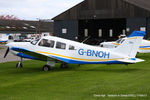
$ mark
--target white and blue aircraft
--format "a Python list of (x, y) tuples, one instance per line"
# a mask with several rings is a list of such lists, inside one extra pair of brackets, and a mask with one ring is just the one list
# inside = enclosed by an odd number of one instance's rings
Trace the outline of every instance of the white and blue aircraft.
[[(124, 37), (117, 40), (118, 41), (104, 42), (100, 43), (100, 46), (104, 48), (114, 48), (118, 47), (121, 43), (127, 39), (129, 38), (126, 37)], [(138, 49), (138, 52), (141, 53), (150, 53), (150, 40), (147, 40), (143, 39), (141, 44)], [(129, 37), (133, 35), (132, 34), (134, 35), (134, 32), (136, 32), (135, 30)]]
[(93, 46), (77, 42), (52, 36), (49, 36), (43, 37), (38, 41), (30, 42), (32, 43), (26, 42), (14, 42), (7, 44), (8, 48), (4, 56), (4, 58), (6, 57), (9, 51), (9, 49), (12, 53), (21, 58), (21, 61), (18, 62), (16, 66), (17, 68), (21, 68), (22, 66), (22, 58), (25, 58), (37, 60), (47, 61), (47, 64), (43, 66), (43, 70), (46, 71), (50, 70), (51, 68), (55, 66), (55, 63), (61, 63), (61, 68), (66, 68), (67, 66), (67, 64), (131, 64), (144, 61), (145, 60), (143, 60), (136, 58), (137, 51), (140, 45), (145, 34), (145, 32), (141, 31), (136, 31), (133, 35), (129, 37), (120, 45), (116, 48), (112, 49), (102, 48), (97, 46)]
[(7, 43), (9, 39), (8, 39), (10, 34), (1, 34), (0, 37), (0, 43)]

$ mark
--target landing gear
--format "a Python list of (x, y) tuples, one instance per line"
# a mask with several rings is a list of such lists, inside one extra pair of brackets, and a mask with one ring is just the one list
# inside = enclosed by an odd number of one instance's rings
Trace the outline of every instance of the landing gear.
[(51, 70), (49, 69), (51, 69), (49, 65), (44, 65), (42, 69), (42, 70), (46, 72), (49, 71)]
[(16, 64), (16, 68), (22, 68), (23, 67), (21, 62), (19, 62)]
[(55, 62), (53, 61), (47, 60), (47, 64), (43, 66), (42, 70), (46, 72), (51, 70), (51, 68), (55, 66)]
[(65, 69), (63, 68), (68, 68), (68, 65), (66, 63), (62, 63), (64, 64), (61, 64), (60, 68)]
[(23, 67), (22, 62), (23, 62), (23, 58), (21, 58), (21, 62), (20, 60), (16, 65), (16, 68), (22, 68)]

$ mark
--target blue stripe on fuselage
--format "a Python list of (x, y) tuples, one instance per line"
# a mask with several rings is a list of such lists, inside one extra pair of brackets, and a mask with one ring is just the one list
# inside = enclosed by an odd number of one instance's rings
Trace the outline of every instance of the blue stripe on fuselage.
[(141, 46), (138, 48), (150, 48), (150, 46)]
[[(118, 61), (114, 61), (116, 60), (112, 61), (98, 61), (100, 62), (96, 61), (98, 62), (86, 61), (74, 60), (60, 57), (50, 55), (48, 56), (59, 60), (70, 64), (128, 64), (123, 62)], [(37, 58), (27, 55), (23, 53), (18, 53), (17, 56), (24, 58), (25, 58), (31, 59), (38, 60)], [(22, 52), (27, 51), (31, 52), (31, 51), (24, 49), (20, 48), (16, 48), (14, 47), (10, 49), (18, 52)]]
[(65, 62), (71, 64), (128, 64), (123, 62), (117, 61), (105, 61), (97, 62), (83, 61), (75, 60), (69, 59), (58, 57), (52, 56), (52, 57)]

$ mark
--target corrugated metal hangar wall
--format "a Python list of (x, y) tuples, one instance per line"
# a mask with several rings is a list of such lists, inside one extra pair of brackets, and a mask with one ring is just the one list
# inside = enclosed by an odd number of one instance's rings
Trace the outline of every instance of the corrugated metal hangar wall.
[(147, 36), (146, 34), (145, 38), (149, 38), (150, 36), (150, 1), (148, 0), (84, 0), (84, 1), (80, 3), (66, 11), (59, 15), (53, 18), (54, 22), (54, 32), (56, 36), (78, 41), (83, 41), (85, 38), (90, 37), (91, 39), (90, 44), (91, 42), (95, 44), (102, 41), (111, 40), (116, 40), (120, 34), (125, 34), (129, 35), (132, 31), (137, 30), (146, 30), (147, 32)]

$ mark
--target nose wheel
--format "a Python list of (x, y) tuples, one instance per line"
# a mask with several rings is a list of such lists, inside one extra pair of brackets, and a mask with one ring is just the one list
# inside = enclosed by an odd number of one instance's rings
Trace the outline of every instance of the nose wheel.
[(23, 58), (21, 58), (21, 61), (20, 61), (16, 64), (16, 68), (22, 68), (24, 66), (22, 64)]
[(19, 62), (16, 64), (16, 68), (22, 68), (23, 67), (21, 62)]

